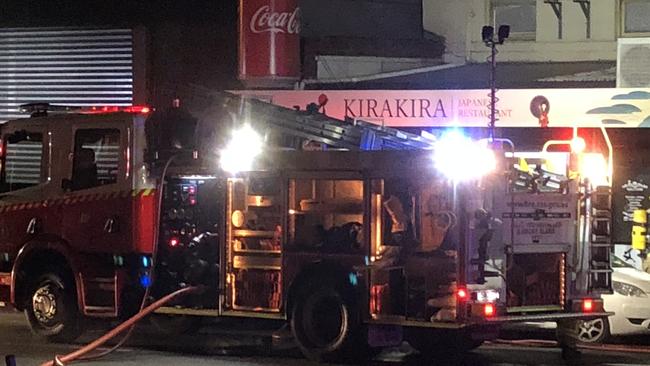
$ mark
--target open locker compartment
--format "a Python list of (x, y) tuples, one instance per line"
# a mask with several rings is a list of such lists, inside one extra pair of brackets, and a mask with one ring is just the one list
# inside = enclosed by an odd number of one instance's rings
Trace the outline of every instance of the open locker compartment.
[(564, 307), (565, 299), (566, 271), (566, 253), (522, 253), (512, 255), (510, 261), (506, 275), (507, 297), (508, 312), (524, 312), (537, 311), (560, 310)]
[(226, 310), (279, 313), (281, 308), (282, 285), (281, 270), (284, 209), (280, 177), (251, 173), (247, 178), (229, 178), (227, 188), (227, 201), (226, 270)]

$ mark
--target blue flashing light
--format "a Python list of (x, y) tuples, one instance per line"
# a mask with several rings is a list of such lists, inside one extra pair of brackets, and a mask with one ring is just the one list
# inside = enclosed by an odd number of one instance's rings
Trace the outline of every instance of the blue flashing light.
[(358, 284), (358, 278), (356, 274), (354, 273), (349, 273), (349, 274), (348, 278), (351, 285), (353, 286), (357, 286)]
[(151, 282), (151, 278), (148, 274), (144, 274), (140, 276), (140, 283), (142, 287), (147, 288), (151, 286), (152, 280)]
[(152, 262), (151, 258), (150, 258), (146, 256), (143, 256), (141, 257), (142, 265), (144, 268), (149, 268), (151, 266)]

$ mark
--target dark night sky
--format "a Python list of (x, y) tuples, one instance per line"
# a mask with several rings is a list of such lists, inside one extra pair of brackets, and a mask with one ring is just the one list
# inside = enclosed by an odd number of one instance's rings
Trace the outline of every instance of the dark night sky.
[(61, 25), (83, 26), (94, 25), (118, 25), (149, 24), (167, 21), (187, 23), (211, 23), (218, 27), (226, 29), (231, 29), (236, 26), (237, 16), (237, 0), (159, 0), (155, 1), (135, 0), (66, 0), (62, 1), (50, 0), (2, 0), (0, 4), (0, 25), (7, 27)]
[(228, 89), (241, 87), (237, 80), (237, 0), (103, 0), (0, 0), (0, 27), (46, 27), (69, 26), (126, 27), (144, 26), (147, 30), (148, 38), (148, 64), (150, 84), (150, 92), (156, 95), (170, 84), (199, 84), (212, 89)]

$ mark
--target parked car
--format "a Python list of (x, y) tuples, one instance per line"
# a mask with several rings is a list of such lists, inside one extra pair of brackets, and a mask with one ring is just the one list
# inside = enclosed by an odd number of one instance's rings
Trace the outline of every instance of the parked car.
[(610, 295), (603, 295), (605, 309), (616, 314), (609, 317), (596, 319), (582, 322), (579, 327), (579, 337), (582, 342), (597, 343), (604, 342), (611, 336), (650, 333), (650, 274), (637, 269), (618, 257), (614, 257), (612, 262), (613, 272), (612, 279), (614, 292)]

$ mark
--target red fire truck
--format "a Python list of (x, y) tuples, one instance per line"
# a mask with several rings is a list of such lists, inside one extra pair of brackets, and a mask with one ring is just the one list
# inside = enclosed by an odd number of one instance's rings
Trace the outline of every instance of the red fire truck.
[[(34, 332), (53, 340), (74, 340), (81, 332), (86, 318), (118, 318), (136, 312), (143, 296), (158, 298), (186, 286), (201, 286), (202, 290), (157, 310), (167, 316), (209, 316), (255, 318), (284, 322), (303, 353), (311, 359), (326, 360), (366, 356), (371, 350), (407, 341), (422, 353), (432, 355), (442, 347), (459, 351), (471, 349), (496, 336), (500, 324), (513, 321), (550, 320), (560, 323), (562, 344), (570, 348), (579, 320), (605, 316), (599, 294), (610, 290), (608, 222), (610, 195), (606, 157), (595, 158), (603, 184), (596, 187), (593, 175), (579, 174), (585, 154), (577, 151), (518, 152), (507, 139), (481, 143), (453, 133), (434, 142), (418, 136), (367, 124), (337, 121), (315, 113), (292, 111), (223, 94), (213, 103), (219, 106), (208, 118), (198, 119), (178, 108), (151, 114), (147, 107), (99, 108), (62, 113), (48, 106), (36, 106), (32, 118), (6, 122), (2, 127), (0, 194), (0, 301), (24, 311)], [(233, 127), (240, 120), (254, 121), (243, 130)]]

